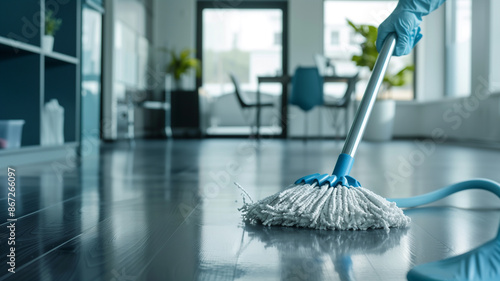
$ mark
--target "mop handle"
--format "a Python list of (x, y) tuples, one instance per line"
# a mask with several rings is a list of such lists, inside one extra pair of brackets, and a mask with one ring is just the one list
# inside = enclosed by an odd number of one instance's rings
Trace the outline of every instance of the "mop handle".
[(354, 120), (347, 137), (343, 148), (342, 153), (353, 157), (362, 138), (368, 120), (386, 71), (396, 44), (396, 34), (391, 33), (386, 39), (377, 59), (367, 86)]

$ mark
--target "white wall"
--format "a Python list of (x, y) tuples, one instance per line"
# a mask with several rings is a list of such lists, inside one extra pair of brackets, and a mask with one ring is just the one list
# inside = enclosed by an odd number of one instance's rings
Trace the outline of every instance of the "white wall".
[[(314, 58), (315, 53), (323, 54), (323, 35), (323, 0), (289, 0), (289, 62), (288, 73), (292, 75), (297, 67), (302, 66), (306, 67), (315, 65)], [(303, 136), (306, 131), (304, 127), (306, 117), (303, 111), (295, 106), (289, 106), (288, 127), (288, 135), (294, 137)], [(332, 131), (327, 128), (322, 128), (330, 118), (325, 119), (326, 112), (322, 113), (320, 109), (316, 108), (307, 113), (307, 135), (312, 136), (319, 136), (323, 132)]]
[(397, 108), (395, 124), (395, 136), (404, 137), (414, 136), (431, 137), (433, 129), (438, 128), (443, 129), (449, 138), (463, 140), (500, 141), (499, 125), (500, 117), (500, 95), (490, 95), (495, 92), (500, 92), (500, 57), (497, 50), (500, 49), (500, 19), (496, 15), (500, 7), (500, 0), (482, 0), (473, 2), (472, 50), (471, 67), (471, 96), (466, 98), (450, 99), (443, 99), (445, 66), (443, 61), (444, 41), (444, 6), (439, 9), (425, 19), (422, 27), (424, 36), (417, 50), (417, 102), (399, 103)]
[(479, 1), (472, 1), (472, 52), (472, 64), (471, 75), (472, 93), (486, 81), (488, 82), (488, 89), (493, 92), (500, 90), (500, 55), (498, 51), (500, 48), (500, 20), (498, 13), (500, 10), (500, 1), (496, 0), (483, 0)]
[(314, 66), (315, 64), (313, 55), (317, 53), (323, 54), (323, 0), (289, 0), (289, 74), (293, 74), (297, 66)]
[(495, 62), (491, 64), (490, 71), (490, 91), (495, 92), (500, 92), (500, 36), (500, 18), (498, 15), (500, 11), (500, 1), (496, 0), (490, 0), (491, 4), (490, 15), (490, 22), (491, 26), (490, 33), (491, 38), (490, 39), (490, 61)]
[[(155, 67), (157, 72), (165, 72), (166, 63), (168, 62), (168, 55), (158, 51), (159, 46), (179, 51), (185, 48), (196, 49), (196, 0), (154, 0), (153, 7), (154, 20), (153, 27), (153, 47), (155, 59)], [(193, 75), (189, 80), (187, 87), (194, 87), (195, 83), (195, 78)]]
[(422, 104), (417, 102), (396, 102), (396, 113), (394, 123), (394, 137), (406, 137), (425, 136), (424, 131), (425, 131), (422, 127)]
[[(490, 55), (490, 29), (489, 25), (490, 19), (490, 0), (483, 0), (479, 1), (472, 1), (472, 31), (471, 44), (472, 54), (471, 61), (472, 59), (471, 72), (471, 85), (472, 89), (475, 89), (479, 83), (480, 78), (481, 79), (488, 81), (490, 64), (488, 53)], [(499, 0), (492, 0), (497, 1)]]
[(102, 129), (104, 139), (116, 139), (117, 135), (117, 112), (115, 104), (116, 104), (116, 97), (114, 94), (114, 89), (113, 84), (116, 78), (116, 72), (115, 74), (113, 63), (115, 60), (115, 54), (113, 51), (115, 31), (114, 24), (116, 16), (116, 4), (114, 0), (105, 1), (106, 16), (104, 18), (103, 32), (105, 36), (103, 38), (103, 76), (104, 78), (102, 88), (103, 86), (103, 115), (102, 117), (104, 121)]
[(196, 32), (195, 28), (196, 20), (196, 0), (155, 0), (153, 7), (154, 18), (153, 39), (153, 43), (157, 46), (179, 49), (188, 47), (189, 48), (195, 48), (195, 38)]
[[(147, 12), (147, 8), (143, 2), (135, 0), (109, 0), (104, 2), (106, 13), (104, 19), (103, 58), (103, 71), (104, 75), (103, 88), (103, 139), (112, 140), (123, 137), (128, 134), (118, 128), (124, 127), (124, 124), (128, 121), (121, 115), (129, 110), (124, 106), (118, 106), (118, 102), (120, 98), (125, 96), (125, 88), (140, 87), (144, 87), (145, 78), (148, 74), (147, 63), (147, 50), (148, 21), (151, 17)], [(117, 34), (120, 34), (117, 28), (118, 22), (122, 28), (134, 35), (127, 38), (136, 45), (130, 48), (123, 48), (126, 36), (122, 36), (117, 42)], [(142, 114), (136, 114), (134, 120), (136, 131), (139, 135), (144, 133)], [(144, 49), (139, 49), (139, 43), (144, 43)], [(124, 56), (125, 50), (130, 51), (130, 53)], [(142, 62), (146, 64), (139, 64)]]
[(398, 102), (394, 126), (394, 136), (401, 137), (428, 136), (423, 121), (428, 118), (422, 115), (425, 102), (441, 100), (444, 97), (445, 87), (445, 8), (443, 4), (441, 7), (423, 19), (421, 26), (423, 37), (417, 45), (416, 50), (416, 79), (415, 83), (416, 91), (416, 102)]
[(491, 94), (486, 91), (466, 98), (447, 99), (438, 101), (418, 103), (403, 103), (398, 105), (395, 120), (395, 136), (402, 137), (432, 137), (436, 130), (440, 130), (450, 139), (459, 140), (500, 141), (500, 94)]

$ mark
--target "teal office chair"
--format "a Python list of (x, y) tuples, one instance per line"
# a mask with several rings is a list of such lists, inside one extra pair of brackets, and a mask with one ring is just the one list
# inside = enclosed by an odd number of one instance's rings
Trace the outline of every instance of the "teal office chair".
[(323, 97), (323, 79), (316, 67), (298, 67), (292, 79), (292, 90), (290, 100), (290, 104), (297, 106), (305, 112), (304, 135), (307, 136), (307, 112), (314, 108), (316, 106), (323, 105), (324, 102)]

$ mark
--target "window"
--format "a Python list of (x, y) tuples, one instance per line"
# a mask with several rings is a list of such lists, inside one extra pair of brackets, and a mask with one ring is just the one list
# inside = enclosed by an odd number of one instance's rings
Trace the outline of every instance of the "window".
[[(243, 135), (252, 133), (252, 128), (248, 125), (256, 122), (255, 110), (243, 111), (238, 103), (238, 99), (235, 93), (235, 86), (230, 79), (229, 74), (233, 74), (238, 82), (239, 88), (247, 101), (255, 101), (258, 84), (258, 76), (280, 76), (287, 68), (287, 3), (283, 1), (244, 1), (235, 6), (228, 6), (220, 7), (218, 1), (197, 1), (197, 52), (202, 60), (202, 76), (197, 82), (204, 96), (205, 110), (202, 121), (205, 125), (205, 132), (210, 135)], [(286, 95), (282, 95), (286, 87), (280, 83), (264, 83), (259, 86), (262, 99), (273, 103), (276, 106), (264, 108), (260, 115), (261, 134), (286, 137), (286, 109), (287, 102)]]
[[(361, 69), (351, 60), (352, 56), (361, 53), (361, 49), (360, 44), (365, 41), (362, 36), (354, 32), (347, 22), (349, 20), (356, 24), (365, 24), (377, 26), (393, 11), (398, 2), (393, 0), (387, 1), (382, 0), (376, 1), (368, 1), (336, 0), (334, 1), (324, 1), (324, 55), (331, 59), (336, 71), (336, 75), (352, 75), (360, 71), (361, 77), (369, 77), (369, 70), (366, 68)], [(414, 99), (413, 75), (409, 75), (407, 84), (401, 87), (393, 87), (390, 91), (390, 96), (395, 99), (402, 100), (410, 100)], [(406, 66), (414, 64), (414, 57), (413, 52), (410, 55), (402, 57), (392, 57), (388, 73), (395, 73)], [(343, 94), (345, 85), (337, 84), (325, 84), (325, 95), (338, 96)], [(365, 88), (362, 84), (367, 82), (366, 81), (359, 81), (357, 89), (357, 95), (361, 96)]]
[[(256, 92), (257, 88), (257, 76), (262, 75), (275, 75), (282, 72), (282, 46), (281, 42), (282, 26), (282, 11), (278, 9), (204, 9), (202, 18), (204, 34), (202, 38), (203, 42), (203, 87), (207, 92), (209, 96), (215, 97), (224, 94), (231, 93), (232, 85), (227, 73), (233, 73), (238, 77), (243, 90)], [(264, 89), (269, 93), (280, 95), (281, 91), (280, 85), (273, 85), (274, 87)]]
[(470, 95), (471, 91), (471, 35), (472, 23), (472, 0), (449, 0), (446, 5), (446, 82), (446, 95), (450, 97), (461, 97)]
[(274, 45), (281, 46), (282, 44), (282, 33), (280, 32), (276, 32), (274, 35)]
[(332, 31), (330, 37), (330, 45), (334, 46), (339, 45), (340, 41), (339, 31)]
[(363, 41), (363, 37), (353, 31), (350, 31), (349, 36), (350, 41), (349, 42), (350, 45), (358, 45), (362, 43)]

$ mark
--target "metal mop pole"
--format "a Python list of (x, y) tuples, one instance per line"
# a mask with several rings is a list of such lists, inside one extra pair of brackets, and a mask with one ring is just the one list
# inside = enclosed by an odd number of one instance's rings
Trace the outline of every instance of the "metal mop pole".
[(377, 59), (360, 105), (357, 111), (355, 118), (348, 134), (343, 148), (342, 153), (353, 157), (361, 140), (375, 101), (393, 52), (396, 44), (396, 38), (395, 34), (390, 34), (386, 39)]

